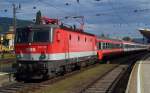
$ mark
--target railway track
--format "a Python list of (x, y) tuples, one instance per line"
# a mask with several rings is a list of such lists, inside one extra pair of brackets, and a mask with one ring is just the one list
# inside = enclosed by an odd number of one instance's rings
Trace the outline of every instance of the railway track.
[(10, 58), (8, 59), (0, 59), (0, 72), (11, 73), (15, 72), (14, 71), (13, 67), (12, 69), (12, 64), (17, 60), (14, 58)]
[[(119, 79), (117, 78), (120, 78), (125, 71), (126, 71), (129, 65), (121, 64), (116, 66), (112, 69), (111, 69), (106, 73), (102, 76), (97, 78), (93, 81), (88, 84), (88, 85), (83, 88), (81, 88), (77, 91), (74, 92), (77, 93), (110, 93), (112, 90), (115, 84)], [(30, 82), (32, 83), (28, 82), (19, 82), (8, 85), (0, 88), (0, 93), (25, 93), (34, 92), (38, 90), (36, 89), (40, 89), (44, 87), (47, 87), (52, 84), (64, 79), (72, 76), (88, 69), (95, 67), (97, 64), (93, 65), (87, 67), (80, 70), (75, 71), (70, 73), (68, 73), (63, 76), (56, 77), (49, 80), (48, 80), (41, 82), (34, 82), (36, 83)], [(130, 60), (134, 58), (129, 58), (131, 59), (127, 59)], [(124, 72), (122, 72), (123, 70)]]
[(95, 65), (92, 65), (87, 67), (80, 70), (74, 71), (70, 73), (65, 74), (64, 76), (60, 76), (52, 78), (52, 79), (41, 82), (38, 82), (34, 81), (37, 83), (30, 82), (32, 83), (28, 82), (19, 82), (15, 83), (2, 87), (0, 87), (0, 93), (29, 93), (29, 91), (36, 91), (36, 89), (40, 89), (40, 88), (49, 86), (49, 85), (59, 81), (66, 78), (70, 77), (81, 72), (89, 69), (95, 67), (96, 63)]
[(0, 59), (0, 62), (7, 63), (11, 62), (15, 62), (17, 60), (14, 58), (11, 58), (7, 59)]
[(114, 89), (116, 88), (116, 85), (119, 81), (130, 68), (130, 71), (134, 63), (135, 62), (142, 57), (140, 55), (136, 55), (138, 56), (132, 57), (125, 61), (129, 64), (121, 64), (114, 68), (114, 69), (109, 71), (109, 72), (104, 74), (103, 76), (99, 77), (91, 82), (85, 87), (81, 88), (78, 92), (75, 93), (114, 93)]
[(120, 77), (121, 73), (124, 73), (121, 71), (125, 69), (122, 69), (128, 67), (125, 65), (121, 65), (123, 66), (119, 66), (115, 68), (115, 69), (110, 72), (108, 73), (110, 74), (105, 75), (101, 78), (96, 80), (90, 85), (86, 88), (81, 91), (80, 93), (111, 93), (112, 91), (113, 84), (119, 80), (119, 75)]

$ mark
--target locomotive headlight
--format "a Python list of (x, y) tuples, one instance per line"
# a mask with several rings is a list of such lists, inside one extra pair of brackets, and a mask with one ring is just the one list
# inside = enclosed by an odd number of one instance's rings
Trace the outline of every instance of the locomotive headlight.
[(41, 60), (46, 58), (46, 57), (45, 53), (42, 53), (39, 58)]

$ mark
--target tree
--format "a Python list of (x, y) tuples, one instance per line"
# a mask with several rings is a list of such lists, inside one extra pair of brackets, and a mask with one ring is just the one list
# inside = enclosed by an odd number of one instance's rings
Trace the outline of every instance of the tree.
[(130, 37), (126, 36), (127, 37), (123, 37), (122, 40), (127, 41), (132, 41), (132, 39)]
[(42, 23), (41, 18), (41, 11), (39, 10), (36, 15), (36, 20), (35, 24), (41, 24)]

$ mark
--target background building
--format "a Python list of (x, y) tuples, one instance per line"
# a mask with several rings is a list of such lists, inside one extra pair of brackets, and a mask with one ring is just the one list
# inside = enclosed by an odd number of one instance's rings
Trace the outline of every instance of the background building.
[(14, 35), (15, 37), (13, 26), (10, 26), (8, 32), (5, 33), (0, 35), (0, 43), (1, 41), (0, 46), (0, 51), (9, 51), (14, 50)]
[(9, 31), (5, 33), (5, 38), (8, 42), (8, 48), (9, 50), (13, 50), (14, 48), (14, 35), (15, 37), (13, 26), (10, 26), (9, 29)]

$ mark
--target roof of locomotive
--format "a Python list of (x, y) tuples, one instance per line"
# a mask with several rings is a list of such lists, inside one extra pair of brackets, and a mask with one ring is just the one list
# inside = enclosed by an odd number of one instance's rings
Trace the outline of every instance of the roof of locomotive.
[(16, 29), (25, 28), (36, 28), (34, 29), (38, 28), (36, 29), (41, 28), (49, 28), (50, 27), (62, 29), (62, 30), (74, 32), (84, 34), (92, 36), (96, 36), (95, 35), (87, 32), (85, 32), (82, 30), (76, 28), (75, 30), (74, 28), (61, 25), (51, 24), (44, 24), (36, 25), (38, 24), (33, 24), (29, 26), (20, 27)]
[(71, 28), (69, 28), (65, 26), (62, 27), (61, 25), (60, 28), (61, 29), (68, 31), (79, 33), (88, 35), (92, 36), (96, 36), (95, 35), (87, 32), (82, 31), (84, 30), (78, 29), (76, 27), (76, 29), (69, 27)]

